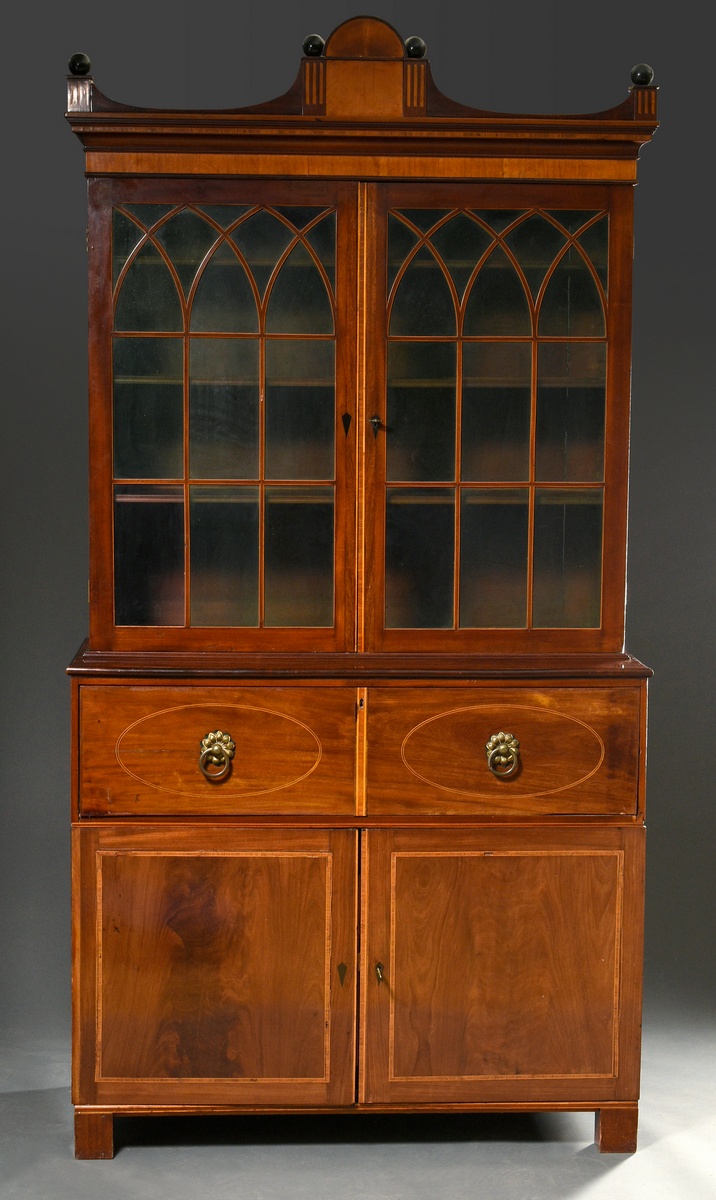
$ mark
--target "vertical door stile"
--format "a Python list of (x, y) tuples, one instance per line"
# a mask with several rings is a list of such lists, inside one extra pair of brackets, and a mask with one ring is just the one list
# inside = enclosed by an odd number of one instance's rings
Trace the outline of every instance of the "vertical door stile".
[(367, 722), (368, 688), (359, 686), (356, 690), (356, 779), (355, 811), (358, 816), (365, 815), (367, 798), (366, 793), (367, 749)]
[(183, 302), (182, 371), (183, 408), (183, 460), (182, 464), (183, 476), (184, 536), (184, 626), (191, 626), (191, 538), (190, 479), (190, 366), (189, 315), (188, 306)]
[(370, 839), (365, 829), (358, 831), (359, 843), (358, 874), (359, 931), (357, 953), (359, 993), (358, 998), (358, 1026), (357, 1101), (362, 1105), (367, 1099), (367, 1056), (368, 1050), (366, 1021), (368, 1004), (366, 963), (367, 959), (367, 941), (369, 910), (368, 898), (369, 870), (369, 853)]
[(535, 488), (535, 468), (537, 413), (538, 344), (536, 324), (536, 315), (533, 315), (531, 354), (529, 460), (528, 514), (527, 537), (527, 568), (526, 627), (531, 630), (533, 625), (534, 561)]
[(366, 461), (367, 394), (369, 369), (369, 358), (368, 305), (367, 301), (370, 253), (368, 208), (374, 186), (360, 181), (357, 185), (356, 207), (357, 211), (356, 332), (356, 423), (357, 427), (356, 450), (356, 587), (356, 608), (355, 649), (359, 652), (365, 651), (365, 631), (366, 573), (365, 540), (366, 529), (365, 518), (366, 485), (364, 465)]

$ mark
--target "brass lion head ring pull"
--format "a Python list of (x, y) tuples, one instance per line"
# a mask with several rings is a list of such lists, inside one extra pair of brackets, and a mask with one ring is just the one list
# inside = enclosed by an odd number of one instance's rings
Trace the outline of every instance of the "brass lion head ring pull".
[(230, 735), (219, 730), (209, 733), (202, 739), (199, 766), (205, 777), (212, 782), (217, 782), (227, 778), (231, 769), (231, 762), (235, 753), (235, 744)]
[(488, 767), (497, 778), (503, 779), (514, 775), (518, 769), (520, 752), (519, 741), (510, 733), (500, 732), (492, 735), (486, 744), (486, 751)]

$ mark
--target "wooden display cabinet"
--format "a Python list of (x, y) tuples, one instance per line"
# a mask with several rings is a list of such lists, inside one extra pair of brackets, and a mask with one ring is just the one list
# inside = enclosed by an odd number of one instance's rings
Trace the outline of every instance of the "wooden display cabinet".
[(155, 1113), (595, 1110), (600, 1149), (631, 1152), (636, 1144), (641, 983), (646, 681), (650, 671), (623, 651), (629, 414), (632, 199), (638, 153), (658, 125), (650, 69), (635, 67), (627, 100), (599, 115), (547, 117), (494, 114), (456, 104), (436, 91), (420, 39), (402, 40), (386, 22), (360, 17), (306, 43), (297, 82), (284, 97), (251, 109), (203, 112), (152, 111), (122, 106), (97, 91), (84, 55), (71, 60), (68, 121), (85, 148), (89, 193), (91, 519), (90, 634), (71, 666), (74, 724), (74, 1098), (78, 1157), (111, 1157), (114, 1116)]

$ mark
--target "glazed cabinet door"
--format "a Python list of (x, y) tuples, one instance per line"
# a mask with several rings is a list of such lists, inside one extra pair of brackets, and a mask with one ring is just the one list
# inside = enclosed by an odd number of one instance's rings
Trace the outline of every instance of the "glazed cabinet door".
[(104, 648), (352, 649), (354, 636), (355, 346), (355, 220), (352, 185), (316, 183), (95, 180), (91, 186), (90, 239), (93, 313), (91, 353), (92, 507), (93, 643)]
[(619, 188), (500, 185), (390, 185), (375, 188), (375, 268), (370, 272), (374, 343), (387, 349), (369, 359), (372, 435), (366, 435), (368, 563), (367, 644), (378, 650), (618, 650), (622, 646), (629, 384), (628, 327), (631, 196)]
[(75, 829), (76, 924), (75, 928), (76, 1048), (75, 1104), (347, 1104), (354, 1095), (356, 956), (356, 834), (351, 831), (277, 831), (186, 826), (177, 830), (94, 828)]
[(535, 828), (522, 833), (505, 829), (371, 831), (364, 868), (367, 903), (367, 942), (362, 951), (362, 1001), (365, 1024), (365, 1067), (362, 1097), (369, 1103), (451, 1103), (636, 1098), (638, 1085), (640, 938), (641, 921), (639, 891), (642, 868), (643, 830), (607, 830), (588, 834)]

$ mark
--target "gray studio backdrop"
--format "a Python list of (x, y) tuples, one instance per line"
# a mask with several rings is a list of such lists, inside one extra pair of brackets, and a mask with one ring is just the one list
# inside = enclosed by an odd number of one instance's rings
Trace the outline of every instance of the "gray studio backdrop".
[(305, 34), (330, 32), (339, 22), (364, 10), (391, 21), (403, 36), (423, 36), (438, 87), (460, 101), (500, 112), (592, 112), (610, 107), (626, 97), (632, 64), (646, 60), (655, 68), (662, 127), (642, 153), (637, 192), (628, 648), (655, 669), (650, 720), (647, 1011), (704, 1007), (713, 997), (714, 857), (716, 806), (712, 799), (715, 559), (714, 255), (710, 115), (712, 86), (701, 0), (672, 5), (610, 0), (595, 5), (573, 0), (376, 0), (366, 8), (352, 0), (268, 0), (264, 3), (123, 0), (121, 6), (71, 0), (67, 4), (21, 5), (5, 23), (2, 219), (3, 266), (0, 569), (2, 573), (1, 664), (0, 1020), (12, 1049), (65, 1044), (69, 1022), (69, 704), (65, 667), (85, 635), (87, 562), (85, 199), (82, 150), (63, 119), (66, 61), (75, 50), (89, 53), (100, 90), (124, 102), (150, 106), (236, 107), (265, 100), (286, 90), (295, 77)]

